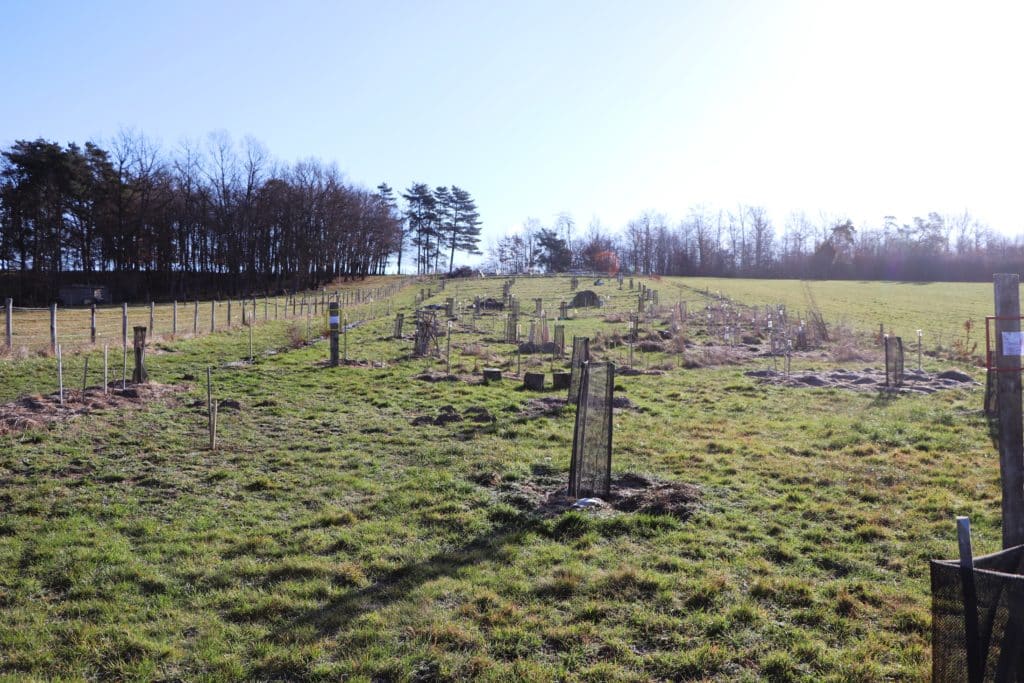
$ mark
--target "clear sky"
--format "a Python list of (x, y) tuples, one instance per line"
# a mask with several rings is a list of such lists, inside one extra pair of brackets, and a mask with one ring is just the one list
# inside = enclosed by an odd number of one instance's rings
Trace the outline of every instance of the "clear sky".
[(1024, 75), (1024, 3), (786, 0), (545, 1), (518, 0), (311, 2), (137, 2), (0, 0), (0, 144), (41, 137), (61, 142), (110, 139), (123, 127), (142, 131), (170, 151), (181, 141), (224, 129), (236, 139), (251, 134), (285, 162), (312, 156), (337, 163), (351, 181), (370, 187), (384, 181), (401, 190), (414, 181), (464, 187), (476, 198), (488, 238), (513, 229), (530, 216), (550, 224), (560, 211), (570, 212), (582, 229), (596, 216), (613, 229), (647, 209), (665, 213), (675, 221), (697, 203), (728, 209), (740, 202), (765, 205), (779, 228), (793, 209), (847, 216), (857, 223), (967, 209), (1003, 233), (1024, 233)]

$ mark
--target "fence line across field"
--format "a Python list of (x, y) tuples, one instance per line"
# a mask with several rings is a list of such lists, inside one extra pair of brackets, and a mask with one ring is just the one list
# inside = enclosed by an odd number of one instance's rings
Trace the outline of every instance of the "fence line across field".
[(354, 309), (368, 306), (373, 316), (384, 311), (374, 311), (373, 305), (381, 300), (390, 298), (412, 283), (413, 278), (385, 285), (355, 289), (298, 293), (273, 296), (262, 295), (211, 301), (176, 301), (165, 303), (128, 304), (65, 308), (53, 304), (48, 308), (14, 306), (12, 298), (5, 299), (4, 349), (9, 352), (24, 347), (28, 352), (49, 350), (53, 354), (60, 343), (65, 351), (71, 350), (68, 345), (79, 347), (101, 344), (128, 346), (128, 331), (136, 326), (145, 326), (150, 338), (197, 336), (267, 321), (297, 319), (325, 315), (329, 302), (337, 302), (340, 307)]

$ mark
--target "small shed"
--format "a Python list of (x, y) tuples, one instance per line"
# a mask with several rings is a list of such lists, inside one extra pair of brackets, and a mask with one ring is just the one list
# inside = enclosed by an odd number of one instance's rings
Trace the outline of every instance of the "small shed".
[(59, 303), (64, 306), (79, 306), (106, 303), (110, 301), (109, 289), (105, 286), (73, 284), (75, 285), (63, 286), (59, 288)]

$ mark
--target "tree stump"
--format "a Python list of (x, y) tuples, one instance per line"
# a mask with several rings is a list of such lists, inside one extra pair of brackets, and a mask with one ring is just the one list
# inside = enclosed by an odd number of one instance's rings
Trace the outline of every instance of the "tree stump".
[(501, 381), (502, 377), (502, 372), (500, 368), (484, 368), (482, 371), (484, 382)]
[(526, 389), (536, 391), (543, 391), (545, 386), (545, 373), (528, 372), (524, 374), (524, 382), (523, 384)]
[(560, 389), (566, 390), (570, 387), (571, 373), (563, 371), (553, 372), (553, 389), (557, 390)]

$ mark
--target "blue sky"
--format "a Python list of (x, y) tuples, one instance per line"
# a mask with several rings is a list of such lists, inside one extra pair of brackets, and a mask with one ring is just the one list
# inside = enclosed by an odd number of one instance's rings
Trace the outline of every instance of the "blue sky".
[(560, 211), (570, 212), (582, 229), (595, 217), (614, 229), (645, 210), (661, 211), (676, 221), (697, 203), (730, 210), (740, 202), (765, 205), (779, 229), (795, 208), (876, 223), (887, 213), (906, 221), (930, 211), (970, 211), (1004, 233), (1024, 233), (1024, 213), (1016, 201), (1024, 185), (1024, 96), (1022, 90), (1024, 3), (760, 1), (570, 2), (57, 2), (0, 0), (0, 57), (5, 105), (0, 108), (0, 144), (39, 137), (60, 141), (110, 140), (121, 128), (133, 128), (159, 141), (168, 154), (182, 141), (223, 129), (236, 139), (250, 134), (285, 162), (313, 156), (336, 163), (352, 181), (371, 187), (384, 180), (400, 190), (415, 181), (466, 188), (478, 202), (488, 238), (514, 229), (530, 216), (549, 224)]

